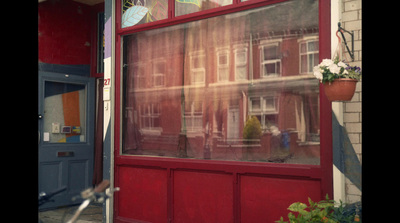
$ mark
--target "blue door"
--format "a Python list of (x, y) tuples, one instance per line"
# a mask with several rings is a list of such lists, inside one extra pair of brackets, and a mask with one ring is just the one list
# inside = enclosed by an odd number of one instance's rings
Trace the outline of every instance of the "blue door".
[(41, 206), (40, 209), (47, 209), (61, 206), (74, 204), (72, 197), (79, 195), (82, 190), (91, 186), (93, 171), (94, 147), (94, 120), (95, 112), (94, 108), (95, 92), (94, 78), (47, 72), (39, 72), (39, 90), (38, 94), (39, 98), (39, 142), (38, 151), (39, 157), (38, 162), (39, 192), (51, 192), (66, 185), (67, 190), (57, 195), (53, 198), (55, 202), (49, 202)]

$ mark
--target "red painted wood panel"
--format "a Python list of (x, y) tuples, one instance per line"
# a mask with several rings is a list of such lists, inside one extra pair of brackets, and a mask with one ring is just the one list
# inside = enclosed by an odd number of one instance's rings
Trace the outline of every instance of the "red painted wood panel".
[(120, 190), (118, 200), (118, 214), (120, 217), (133, 219), (150, 222), (167, 222), (167, 171), (160, 169), (152, 169), (129, 167), (122, 166), (118, 168), (119, 184)]
[(290, 204), (300, 201), (308, 204), (308, 197), (315, 201), (319, 201), (321, 198), (321, 186), (319, 181), (313, 180), (291, 179), (251, 176), (242, 176), (240, 180), (241, 192), (241, 219), (243, 223), (248, 222), (274, 222), (282, 216), (287, 220), (288, 208)]
[(38, 5), (38, 50), (39, 62), (54, 64), (90, 64), (91, 30), (91, 11), (90, 6), (72, 1), (46, 1)]
[(201, 223), (208, 222), (216, 222), (220, 223), (227, 222), (233, 222), (233, 188), (232, 175), (228, 174), (223, 174), (203, 172), (175, 171), (174, 174), (174, 222), (197, 222)]

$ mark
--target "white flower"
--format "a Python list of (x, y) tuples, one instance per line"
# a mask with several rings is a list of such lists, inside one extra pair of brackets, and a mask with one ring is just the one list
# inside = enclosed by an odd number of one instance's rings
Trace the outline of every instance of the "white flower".
[(339, 67), (343, 67), (344, 68), (348, 67), (348, 65), (341, 61), (337, 64)]
[(335, 64), (331, 64), (328, 68), (329, 68), (330, 72), (335, 74), (339, 74), (340, 70), (340, 67), (339, 66)]
[(317, 79), (322, 80), (323, 78), (322, 72), (324, 72), (318, 67), (320, 66), (315, 66), (313, 69), (314, 75)]
[(333, 64), (335, 63), (330, 59), (323, 59), (323, 60), (320, 64), (319, 66), (327, 66), (328, 67), (332, 65)]

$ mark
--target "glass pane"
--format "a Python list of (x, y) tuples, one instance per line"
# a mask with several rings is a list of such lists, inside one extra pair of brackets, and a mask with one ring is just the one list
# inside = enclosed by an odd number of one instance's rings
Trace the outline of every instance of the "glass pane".
[(247, 67), (245, 66), (237, 66), (235, 72), (236, 70), (236, 77), (235, 77), (237, 81), (239, 80), (243, 80), (247, 79)]
[(246, 63), (246, 52), (244, 51), (237, 51), (236, 54), (236, 62), (237, 64), (241, 64)]
[(122, 8), (121, 27), (123, 28), (145, 23), (156, 21), (168, 18), (168, 0), (122, 0)]
[(219, 65), (227, 65), (228, 63), (228, 59), (226, 54), (221, 54), (223, 55), (219, 55), (219, 61), (218, 59)]
[(306, 73), (308, 72), (307, 65), (307, 55), (301, 55), (300, 60), (301, 58), (301, 73)]
[(229, 77), (228, 68), (220, 68), (219, 71), (219, 80), (217, 80), (222, 82), (224, 81), (228, 81)]
[(175, 15), (178, 16), (196, 12), (203, 11), (205, 10), (227, 5), (232, 4), (233, 0), (210, 0), (206, 1), (196, 0), (176, 0), (175, 3)]
[(300, 46), (300, 52), (302, 53), (306, 53), (307, 51), (306, 43), (301, 43)]
[(267, 61), (265, 60), (277, 59), (278, 57), (277, 53), (278, 49), (278, 47), (276, 46), (266, 46), (268, 47), (264, 47), (264, 60)]
[(264, 67), (264, 72), (265, 70), (264, 75), (267, 76), (272, 75), (278, 73), (276, 72), (276, 68), (277, 68), (275, 63), (271, 63), (269, 64), (265, 64)]
[(85, 85), (54, 82), (46, 81), (45, 84), (44, 113), (44, 125), (43, 129), (45, 142), (56, 143), (77, 143), (86, 141), (85, 134), (86, 136), (86, 89)]
[[(318, 38), (318, 1), (307, 1), (297, 0), (197, 21), (128, 35), (123, 38), (124, 63), (129, 65), (124, 71), (125, 77), (123, 107), (125, 116), (123, 122), (123, 155), (154, 156), (241, 161), (319, 164), (319, 82), (312, 73), (299, 75), (301, 70), (306, 72), (318, 56), (318, 52), (308, 53), (307, 41), (311, 38)], [(131, 81), (151, 82), (152, 63), (154, 60), (165, 61), (164, 86), (158, 87), (148, 84), (139, 87)], [(263, 78), (263, 68), (267, 73), (277, 74), (272, 78)], [(152, 108), (142, 112), (143, 105)], [(136, 64), (140, 64), (142, 69), (137, 69)], [(181, 3), (189, 5), (193, 3)]]

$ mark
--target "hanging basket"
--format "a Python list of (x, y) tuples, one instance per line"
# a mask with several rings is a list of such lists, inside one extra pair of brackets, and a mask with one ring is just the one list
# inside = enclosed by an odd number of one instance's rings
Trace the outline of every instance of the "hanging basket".
[(328, 82), (324, 83), (324, 90), (327, 97), (329, 101), (350, 101), (355, 93), (356, 85), (358, 81), (354, 79), (346, 78), (339, 78), (330, 83)]

